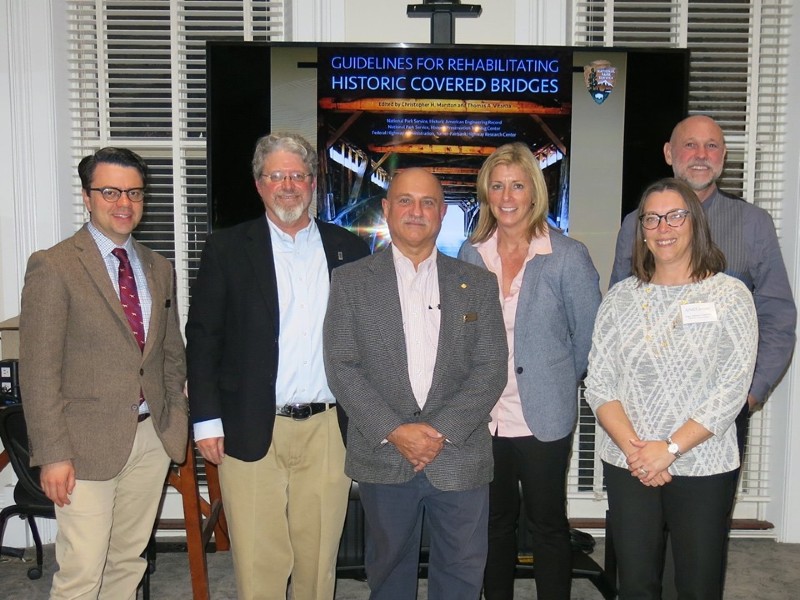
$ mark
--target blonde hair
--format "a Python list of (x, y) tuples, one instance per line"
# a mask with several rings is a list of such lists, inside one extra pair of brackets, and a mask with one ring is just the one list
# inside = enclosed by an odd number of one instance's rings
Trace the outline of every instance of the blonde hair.
[(491, 237), (497, 227), (497, 221), (488, 204), (489, 182), (492, 171), (497, 167), (503, 165), (515, 165), (521, 167), (529, 178), (532, 184), (531, 200), (533, 207), (529, 214), (529, 219), (527, 231), (528, 239), (544, 234), (546, 228), (549, 200), (546, 184), (539, 163), (531, 151), (524, 143), (516, 142), (498, 147), (484, 162), (478, 174), (477, 181), (477, 193), (480, 206), (480, 212), (477, 225), (470, 238), (471, 243), (480, 243)]

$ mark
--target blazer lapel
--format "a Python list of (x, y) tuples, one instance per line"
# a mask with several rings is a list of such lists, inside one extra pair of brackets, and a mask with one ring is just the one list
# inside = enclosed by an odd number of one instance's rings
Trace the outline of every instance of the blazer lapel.
[(273, 320), (276, 333), (278, 332), (279, 324), (277, 289), (277, 279), (274, 262), (274, 258), (270, 232), (265, 215), (253, 221), (247, 232), (247, 238), (246, 253), (269, 313)]
[[(522, 281), (518, 305), (516, 312), (515, 319), (520, 315), (529, 315), (531, 311), (530, 307), (533, 302), (536, 295), (536, 290), (546, 261), (549, 260), (551, 255), (547, 254), (542, 255), (536, 254), (529, 262), (526, 266)], [(524, 318), (517, 321), (518, 327), (522, 327), (526, 322)]]
[(105, 263), (93, 238), (85, 227), (76, 233), (74, 238), (79, 260), (96, 287), (98, 291), (127, 333), (129, 333), (130, 343), (136, 345), (138, 350), (138, 345), (133, 335), (119, 299), (111, 281)]
[(468, 283), (462, 280), (460, 269), (452, 268), (454, 263), (449, 264), (439, 252), (437, 256), (437, 267), (439, 283), (441, 314), (437, 353), (429, 395), (429, 399), (436, 396), (435, 392), (441, 384), (446, 367), (447, 357), (457, 350), (460, 340), (463, 319), (469, 305), (468, 300)]
[(326, 259), (329, 277), (330, 278), (333, 269), (353, 260), (344, 250), (340, 241), (333, 236), (329, 235), (330, 227), (327, 223), (322, 222), (318, 219), (315, 219), (322, 243)]
[(380, 327), (380, 331), (388, 353), (388, 364), (404, 365), (402, 372), (403, 380), (411, 390), (407, 367), (408, 363), (403, 325), (403, 320), (396, 274), (391, 246), (374, 255), (370, 268), (374, 276), (369, 285), (367, 297), (362, 300), (382, 309), (380, 311), (383, 321)]

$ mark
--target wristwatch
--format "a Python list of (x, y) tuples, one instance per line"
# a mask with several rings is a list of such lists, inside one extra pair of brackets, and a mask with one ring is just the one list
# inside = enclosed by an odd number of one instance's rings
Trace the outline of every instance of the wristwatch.
[(679, 448), (678, 444), (673, 441), (671, 437), (668, 437), (666, 441), (668, 445), (667, 449), (669, 453), (673, 455), (676, 459), (681, 457), (682, 453)]

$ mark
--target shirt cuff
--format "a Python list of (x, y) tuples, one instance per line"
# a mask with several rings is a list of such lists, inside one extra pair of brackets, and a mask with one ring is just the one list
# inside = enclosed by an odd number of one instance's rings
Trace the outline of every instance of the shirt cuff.
[(220, 418), (216, 418), (196, 423), (193, 425), (194, 437), (195, 441), (216, 437), (224, 437), (222, 421)]

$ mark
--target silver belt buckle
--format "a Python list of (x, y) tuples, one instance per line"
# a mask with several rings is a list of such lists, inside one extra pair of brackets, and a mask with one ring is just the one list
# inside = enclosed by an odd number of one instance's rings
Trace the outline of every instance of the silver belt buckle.
[(312, 416), (312, 408), (310, 404), (306, 403), (293, 403), (289, 404), (286, 404), (281, 407), (281, 414), (289, 417), (294, 420), (299, 421), (306, 420)]

